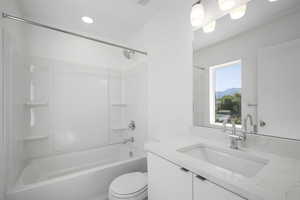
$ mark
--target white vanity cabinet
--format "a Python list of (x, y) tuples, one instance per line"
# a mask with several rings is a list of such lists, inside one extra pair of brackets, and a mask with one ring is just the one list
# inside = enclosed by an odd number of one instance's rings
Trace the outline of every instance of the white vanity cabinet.
[(227, 190), (209, 181), (204, 178), (193, 173), (175, 164), (152, 153), (148, 153), (147, 159), (148, 163), (148, 199), (151, 200), (246, 200), (238, 195)]
[(193, 188), (194, 196), (194, 200), (247, 200), (243, 198), (234, 193), (231, 192), (209, 181), (204, 179), (200, 176), (196, 175), (194, 175), (193, 182)]
[(148, 163), (148, 199), (151, 200), (192, 200), (193, 190), (192, 184), (193, 174), (190, 172), (172, 163), (153, 154), (149, 153), (147, 157)]

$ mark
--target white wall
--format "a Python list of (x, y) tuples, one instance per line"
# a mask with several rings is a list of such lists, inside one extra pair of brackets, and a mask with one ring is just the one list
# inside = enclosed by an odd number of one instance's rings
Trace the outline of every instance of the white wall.
[(194, 67), (193, 72), (193, 99), (193, 122), (195, 126), (204, 126), (206, 125), (202, 122), (205, 120), (210, 120), (206, 118), (205, 117), (205, 112), (202, 111), (206, 108), (202, 107), (205, 105), (207, 105), (205, 95), (207, 95), (205, 88), (206, 87), (208, 87), (207, 83), (204, 82), (207, 81), (208, 81), (206, 75), (207, 77), (206, 71), (198, 68)]
[[(214, 45), (194, 52), (194, 64), (206, 68), (216, 65), (236, 60), (242, 59), (242, 114), (250, 113), (256, 117), (256, 108), (246, 106), (249, 103), (253, 104), (257, 103), (257, 61), (258, 51), (264, 47), (292, 40), (300, 37), (300, 22), (299, 24), (300, 11), (297, 12), (273, 21), (272, 23), (264, 25), (255, 29), (225, 41), (223, 41)], [(195, 94), (195, 100), (206, 98), (201, 104), (196, 104), (198, 112), (198, 117), (202, 115), (204, 117), (200, 121), (209, 122), (209, 84), (208, 70), (198, 73), (205, 73), (204, 78), (198, 80), (198, 94)], [(199, 85), (199, 81), (203, 84)]]
[(176, 0), (171, 2), (168, 6), (157, 13), (157, 15), (150, 20), (133, 40), (140, 40), (142, 44), (138, 44), (140, 48), (145, 48), (148, 53), (148, 105), (148, 133), (150, 138), (167, 138), (175, 134), (185, 134), (192, 123), (192, 60), (192, 29), (190, 23), (190, 12), (192, 1), (186, 1)]
[(258, 60), (258, 118), (266, 123), (264, 127), (259, 126), (259, 132), (269, 135), (288, 138), (300, 139), (299, 129), (298, 124), (300, 123), (300, 119), (299, 115), (300, 111), (299, 101), (300, 95), (299, 85), (300, 83), (299, 79), (300, 69), (298, 66), (300, 62), (300, 39), (299, 39), (262, 49), (259, 53)]
[(26, 38), (28, 49), (27, 48), (28, 54), (32, 56), (45, 58), (84, 65), (101, 67), (106, 68), (123, 69), (126, 65), (127, 59), (125, 59), (122, 53), (122, 49), (112, 47), (100, 44), (96, 42), (80, 38), (66, 34), (28, 25), (26, 25)]
[[(20, 91), (9, 94), (9, 99), (13, 98), (13, 101), (4, 101), (4, 77), (10, 84), (7, 86), (12, 87), (23, 83), (23, 79), (15, 80), (17, 79), (12, 79), (13, 74), (23, 74), (21, 62), (22, 63), (24, 40), (22, 34), (21, 25), (11, 23), (1, 18), (0, 23), (1, 32), (0, 34), (1, 42), (0, 55), (1, 65), (4, 64), (1, 68), (0, 77), (0, 82), (1, 98), (0, 102), (1, 106), (0, 111), (1, 114), (0, 119), (0, 126), (1, 130), (0, 141), (0, 200), (5, 199), (5, 188), (9, 186), (16, 178), (24, 166), (25, 162), (24, 146), (22, 140), (18, 140), (18, 138), (22, 138), (22, 136), (25, 131), (22, 121), (24, 116), (23, 110), (19, 105), (19, 100), (24, 98), (24, 94)], [(1, 10), (7, 12), (14, 14), (21, 15), (16, 1), (12, 0), (2, 0), (0, 3)], [(13, 127), (6, 121), (4, 121), (5, 113), (8, 109), (12, 111), (10, 117), (17, 122), (17, 125)], [(3, 44), (5, 48), (3, 49)]]
[[(0, 119), (0, 163), (0, 178), (1, 176), (0, 183), (0, 200), (4, 200), (4, 193), (5, 177), (4, 179), (5, 173), (5, 152), (5, 148), (4, 125), (4, 114), (3, 95), (3, 64), (3, 60), (2, 53), (3, 55), (3, 50), (4, 49), (0, 48), (0, 63), (1, 67), (0, 74), (0, 89), (1, 93), (0, 104), (0, 114), (1, 112)], [(0, 37), (1, 39), (2, 37), (2, 31), (3, 23), (3, 19), (0, 19), (0, 26), (1, 28)], [(3, 1), (0, 1), (0, 7), (4, 7), (4, 5)], [(3, 44), (3, 43), (2, 39), (0, 41), (0, 45), (2, 48)]]
[(144, 143), (146, 139), (147, 135), (148, 127), (148, 121), (147, 117), (148, 109), (147, 105), (148, 99), (148, 90), (147, 92), (148, 86), (148, 80), (147, 76), (148, 70), (147, 64), (143, 62), (139, 62), (133, 65), (131, 69), (123, 73), (124, 81), (124, 100), (127, 106), (125, 109), (125, 123), (129, 123), (132, 119), (136, 124), (136, 129), (133, 131), (128, 131), (128, 135), (135, 137), (135, 146), (140, 149), (143, 149)]

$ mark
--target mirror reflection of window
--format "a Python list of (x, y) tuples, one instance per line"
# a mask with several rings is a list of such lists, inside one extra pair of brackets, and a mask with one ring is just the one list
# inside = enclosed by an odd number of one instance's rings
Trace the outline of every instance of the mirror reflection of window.
[(210, 67), (210, 123), (213, 125), (221, 125), (225, 120), (228, 123), (232, 123), (233, 120), (237, 125), (241, 125), (242, 118), (241, 113), (241, 102), (242, 96), (241, 92), (242, 86), (242, 74), (241, 76), (242, 64), (240, 60), (216, 66)]

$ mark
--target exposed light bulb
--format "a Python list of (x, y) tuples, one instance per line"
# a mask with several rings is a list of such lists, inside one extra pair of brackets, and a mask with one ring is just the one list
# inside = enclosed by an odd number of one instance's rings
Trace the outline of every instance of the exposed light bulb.
[(193, 27), (198, 27), (202, 25), (205, 15), (205, 13), (203, 5), (202, 6), (201, 1), (199, 1), (199, 2), (193, 5), (191, 13), (191, 23)]
[(246, 4), (239, 7), (235, 8), (231, 11), (230, 10), (230, 15), (231, 19), (235, 19), (234, 20), (242, 18), (246, 13), (247, 9), (247, 5)]
[(92, 18), (87, 16), (84, 16), (81, 18), (84, 23), (91, 24), (94, 22)]
[(203, 32), (206, 33), (210, 33), (214, 31), (216, 26), (216, 21), (214, 20), (210, 22), (204, 26), (203, 27)]
[(226, 11), (232, 9), (236, 4), (235, 0), (218, 0), (218, 2), (219, 6), (222, 11)]

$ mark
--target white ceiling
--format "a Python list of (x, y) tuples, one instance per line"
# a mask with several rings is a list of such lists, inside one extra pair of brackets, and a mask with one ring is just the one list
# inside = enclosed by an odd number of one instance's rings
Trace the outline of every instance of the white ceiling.
[[(20, 3), (20, 7), (24, 17), (47, 24), (82, 33), (108, 39), (120, 41), (126, 40), (129, 37), (139, 29), (162, 7), (168, 3), (168, 0), (160, 1), (162, 0), (150, 0), (145, 6), (138, 4), (139, 0), (63, 0), (16, 0)], [(94, 24), (89, 25), (82, 23), (81, 18), (83, 16), (91, 16), (94, 20)]]
[(248, 7), (246, 15), (242, 19), (236, 20), (231, 20), (229, 15), (220, 16), (220, 13), (214, 13), (216, 9), (213, 7), (217, 7), (216, 1), (205, 0), (205, 3), (208, 3), (209, 15), (218, 15), (222, 18), (217, 19), (217, 24), (216, 29), (213, 33), (207, 34), (203, 33), (202, 29), (198, 29), (198, 30), (194, 32), (194, 37), (193, 44), (194, 50), (196, 50), (212, 45), (216, 43), (230, 38), (249, 30), (261, 25), (272, 22), (278, 18), (296, 10), (300, 9), (300, 0), (280, 0), (272, 3), (267, 0), (252, 0), (248, 3)]
[[(127, 40), (135, 33), (152, 17), (160, 10), (168, 6), (173, 0), (151, 0), (144, 6), (137, 3), (141, 0), (48, 0), (16, 0), (20, 5), (24, 17), (35, 21), (73, 31), (113, 41), (118, 41), (122, 42)], [(229, 16), (225, 13), (220, 11), (217, 4), (217, 0), (203, 0), (206, 12), (206, 17), (205, 21), (209, 21), (212, 19), (218, 18), (215, 32), (208, 34), (203, 33), (202, 29), (195, 31), (193, 44), (194, 50), (200, 49), (205, 47), (227, 39), (258, 26), (269, 22), (287, 13), (293, 8), (300, 6), (300, 0), (281, 0), (271, 3), (267, 0), (236, 0), (238, 4), (249, 1), (246, 16), (239, 20), (231, 20)], [(94, 24), (89, 25), (82, 22), (81, 17), (86, 15), (94, 18)]]

